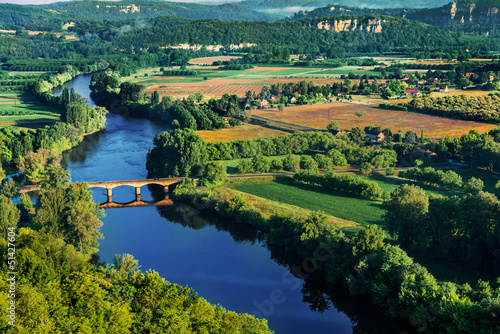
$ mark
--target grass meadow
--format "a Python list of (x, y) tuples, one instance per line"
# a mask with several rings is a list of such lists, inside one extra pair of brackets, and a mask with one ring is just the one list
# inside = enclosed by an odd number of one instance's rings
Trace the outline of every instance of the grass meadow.
[(12, 126), (15, 128), (29, 128), (34, 129), (55, 123), (60, 119), (60, 114), (56, 109), (42, 104), (35, 99), (31, 94), (24, 92), (0, 92), (0, 126)]

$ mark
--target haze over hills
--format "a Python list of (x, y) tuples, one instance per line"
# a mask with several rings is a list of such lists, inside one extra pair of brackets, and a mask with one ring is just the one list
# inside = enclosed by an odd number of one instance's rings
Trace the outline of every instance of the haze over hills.
[(442, 6), (450, 2), (449, 0), (378, 0), (374, 1), (360, 0), (244, 0), (240, 4), (251, 9), (280, 15), (289, 15), (299, 11), (312, 10), (320, 7), (336, 5), (341, 5), (353, 7), (368, 8), (375, 8), (379, 9), (384, 8), (400, 8), (404, 7), (411, 8), (432, 8)]

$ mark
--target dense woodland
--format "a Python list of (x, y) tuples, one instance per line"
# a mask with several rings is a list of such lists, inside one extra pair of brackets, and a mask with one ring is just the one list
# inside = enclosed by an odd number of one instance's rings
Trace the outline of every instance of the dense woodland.
[(421, 112), (440, 116), (470, 120), (490, 122), (500, 122), (500, 116), (499, 112), (500, 104), (500, 96), (496, 95), (482, 96), (473, 96), (461, 95), (459, 96), (448, 96), (436, 98), (430, 98), (414, 99), (406, 106), (412, 111)]
[[(130, 254), (116, 255), (113, 265), (97, 266), (90, 261), (90, 254), (94, 253), (100, 233), (102, 212), (93, 201), (84, 184), (76, 183), (70, 185), (66, 183), (69, 176), (60, 166), (52, 166), (50, 175), (42, 185), (43, 189), (34, 208), (27, 194), (23, 196), (20, 203), (16, 205), (4, 195), (0, 195), (0, 246), (3, 272), (9, 272), (7, 257), (9, 253), (7, 239), (13, 241), (11, 236), (15, 234), (16, 282), (15, 295), (16, 327), (8, 325), (8, 309), (11, 297), (6, 296), (10, 282), (4, 274), (0, 280), (2, 293), (0, 299), (2, 320), (0, 324), (1, 331), (5, 333), (32, 332), (41, 331), (45, 333), (79, 332), (96, 333), (198, 333), (202, 332), (217, 333), (269, 333), (266, 320), (258, 320), (248, 314), (240, 315), (210, 304), (191, 289), (170, 283), (153, 271), (141, 272), (138, 262)], [(63, 176), (62, 183), (53, 179)]]

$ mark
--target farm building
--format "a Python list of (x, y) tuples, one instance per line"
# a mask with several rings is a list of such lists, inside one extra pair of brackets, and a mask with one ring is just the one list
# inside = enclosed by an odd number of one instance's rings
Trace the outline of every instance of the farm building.
[(421, 96), (422, 95), (418, 88), (406, 88), (405, 92), (407, 97)]
[(385, 136), (382, 132), (375, 130), (365, 130), (365, 133), (368, 138), (373, 141), (379, 142), (385, 140)]

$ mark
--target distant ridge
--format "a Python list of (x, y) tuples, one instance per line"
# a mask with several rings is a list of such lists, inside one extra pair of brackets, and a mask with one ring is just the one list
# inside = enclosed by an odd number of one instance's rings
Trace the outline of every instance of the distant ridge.
[(172, 15), (195, 19), (219, 19), (225, 21), (237, 20), (252, 21), (274, 21), (278, 17), (270, 14), (257, 12), (239, 4), (233, 3), (218, 5), (204, 5), (193, 3), (172, 2), (157, 0), (125, 0), (123, 1), (78, 1), (60, 2), (44, 5), (43, 7), (55, 9), (59, 11), (95, 19), (112, 20), (150, 18), (168, 15)]
[(372, 1), (366, 0), (247, 0), (240, 2), (241, 5), (254, 10), (278, 14), (282, 16), (290, 15), (296, 12), (307, 10), (311, 10), (322, 7), (339, 5), (362, 8), (380, 9), (387, 8), (433, 8), (445, 5), (451, 1), (449, 0), (376, 0)]

